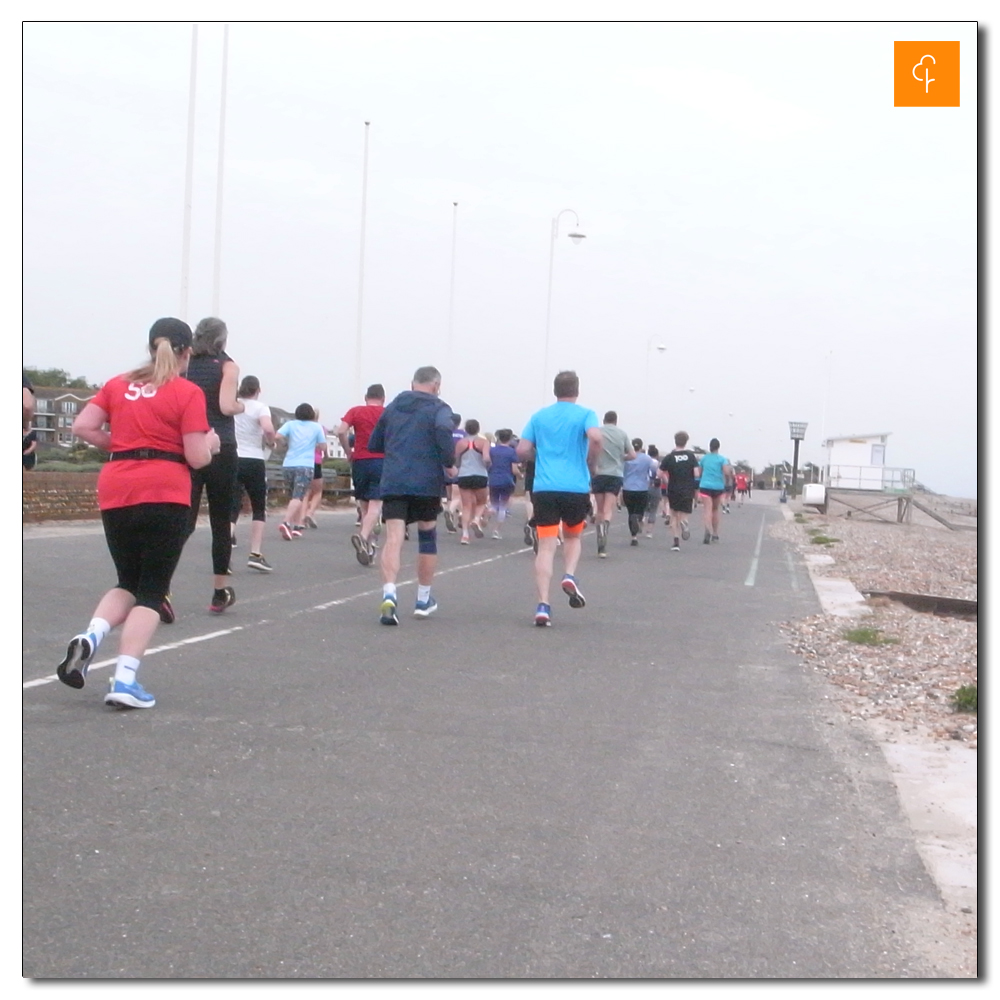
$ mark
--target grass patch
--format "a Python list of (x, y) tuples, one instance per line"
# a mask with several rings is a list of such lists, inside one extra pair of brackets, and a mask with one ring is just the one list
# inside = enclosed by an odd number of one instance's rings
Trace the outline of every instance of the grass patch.
[(952, 694), (952, 703), (956, 712), (971, 713), (978, 714), (978, 690), (977, 685), (966, 685), (961, 687)]
[(814, 534), (811, 539), (811, 544), (818, 544), (829, 545), (841, 541), (839, 539), (821, 534)]
[(843, 637), (849, 641), (870, 646), (877, 646), (898, 643), (898, 639), (887, 636), (883, 636), (880, 629), (867, 626), (862, 626), (847, 630), (843, 633)]
[(794, 520), (798, 523), (805, 523), (806, 520), (803, 514), (799, 512), (794, 513)]

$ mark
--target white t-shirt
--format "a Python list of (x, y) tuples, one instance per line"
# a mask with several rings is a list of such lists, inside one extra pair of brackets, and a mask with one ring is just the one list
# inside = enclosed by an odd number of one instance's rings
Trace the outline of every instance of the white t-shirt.
[(268, 406), (258, 399), (250, 399), (246, 398), (242, 400), (245, 408), (243, 412), (234, 416), (238, 458), (266, 459), (270, 449), (266, 452), (264, 445), (263, 433), (260, 421), (261, 416), (270, 417), (270, 410)]

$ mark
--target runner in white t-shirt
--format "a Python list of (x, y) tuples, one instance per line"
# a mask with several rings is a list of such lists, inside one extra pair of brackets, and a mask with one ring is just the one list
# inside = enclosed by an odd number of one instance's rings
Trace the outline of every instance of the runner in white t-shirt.
[(238, 460), (236, 486), (231, 514), (233, 546), (237, 546), (235, 529), (242, 505), (243, 489), (250, 498), (252, 513), (250, 551), (247, 566), (261, 572), (271, 572), (272, 567), (262, 554), (262, 542), (266, 518), (267, 483), (266, 478), (266, 459), (274, 442), (275, 434), (269, 407), (259, 399), (260, 391), (259, 379), (254, 376), (244, 376), (237, 394), (244, 404), (244, 412), (234, 416)]

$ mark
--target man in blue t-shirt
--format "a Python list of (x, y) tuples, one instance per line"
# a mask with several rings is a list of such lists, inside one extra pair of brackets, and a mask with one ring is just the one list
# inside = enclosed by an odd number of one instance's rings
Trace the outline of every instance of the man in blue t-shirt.
[(577, 404), (580, 380), (574, 371), (559, 372), (554, 381), (555, 403), (536, 412), (528, 421), (517, 447), (518, 460), (536, 460), (532, 496), (539, 547), (535, 559), (535, 578), (539, 601), (535, 616), (536, 626), (551, 625), (549, 593), (560, 524), (563, 528), (564, 542), (563, 547), (564, 573), (561, 588), (568, 595), (571, 608), (582, 608), (586, 603), (574, 577), (581, 553), (581, 537), (590, 508), (590, 486), (603, 441), (596, 413)]

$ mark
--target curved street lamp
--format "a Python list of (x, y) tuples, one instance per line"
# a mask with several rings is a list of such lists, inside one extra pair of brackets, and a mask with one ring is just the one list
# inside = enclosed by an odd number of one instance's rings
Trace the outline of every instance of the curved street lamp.
[(567, 234), (571, 241), (577, 245), (586, 238), (585, 234), (578, 231), (580, 224), (578, 214), (573, 209), (563, 209), (553, 218), (551, 224), (547, 303), (543, 366), (543, 400), (547, 394), (548, 390), (544, 383), (548, 377), (551, 308), (555, 244), (559, 233), (559, 221), (562, 215), (569, 213), (573, 214), (577, 231)]

